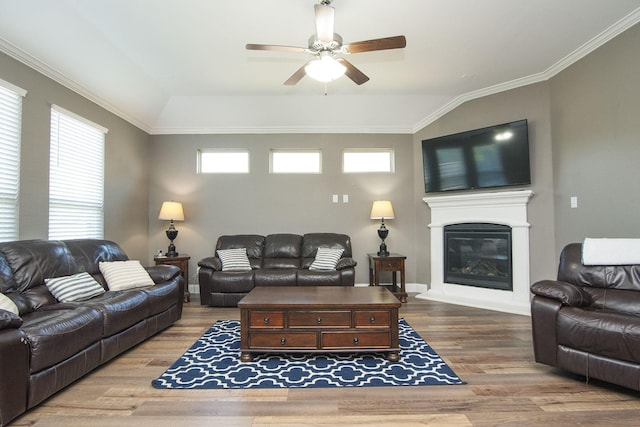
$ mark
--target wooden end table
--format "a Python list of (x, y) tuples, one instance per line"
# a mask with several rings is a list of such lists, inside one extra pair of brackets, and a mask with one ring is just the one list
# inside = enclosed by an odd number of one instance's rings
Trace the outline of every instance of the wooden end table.
[[(406, 256), (396, 253), (391, 253), (387, 256), (380, 256), (374, 253), (368, 253), (369, 265), (369, 286), (380, 286), (380, 272), (384, 271), (388, 271), (392, 272), (392, 284), (390, 287), (394, 295), (403, 303), (407, 303), (407, 295), (405, 287), (405, 264)], [(396, 272), (400, 271), (400, 286), (398, 287)]]
[(155, 256), (154, 259), (155, 265), (171, 265), (176, 266), (181, 269), (181, 274), (185, 280), (184, 302), (186, 303), (190, 302), (189, 281), (189, 264), (190, 256), (186, 254), (184, 254), (177, 256), (173, 257), (165, 256)]
[(238, 303), (241, 320), (241, 362), (251, 361), (255, 352), (279, 353), (360, 352), (386, 352), (388, 361), (399, 361), (399, 340), (398, 311), (401, 304), (388, 290), (382, 287), (316, 286), (264, 286), (255, 288)]

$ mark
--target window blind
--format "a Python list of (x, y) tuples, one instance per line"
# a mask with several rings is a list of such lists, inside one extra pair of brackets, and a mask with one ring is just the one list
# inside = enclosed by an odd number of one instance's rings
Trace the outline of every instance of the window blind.
[(49, 239), (103, 238), (104, 230), (104, 157), (105, 129), (59, 107), (54, 105), (51, 111), (49, 196)]
[(18, 240), (18, 213), (19, 191), (20, 156), (22, 105), (22, 97), (27, 93), (19, 88), (14, 89), (7, 83), (0, 81), (0, 202), (0, 241), (7, 241)]

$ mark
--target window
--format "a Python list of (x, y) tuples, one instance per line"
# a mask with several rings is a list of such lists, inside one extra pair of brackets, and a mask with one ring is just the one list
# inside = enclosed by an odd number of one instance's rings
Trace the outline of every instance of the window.
[(321, 150), (270, 150), (270, 173), (298, 173), (319, 174), (322, 172), (321, 165)]
[(0, 80), (0, 172), (0, 219), (0, 241), (7, 241), (18, 240), (18, 212), (19, 190), (20, 156), (22, 97), (26, 95), (26, 91), (16, 87), (7, 82)]
[(392, 149), (346, 149), (343, 153), (343, 173), (366, 173), (370, 172), (387, 173), (392, 173), (395, 171), (394, 164), (394, 153)]
[(249, 173), (249, 153), (245, 150), (198, 150), (198, 173), (204, 174), (209, 173)]
[(107, 130), (83, 118), (54, 105), (51, 112), (49, 191), (49, 239), (103, 238), (104, 230), (104, 145)]

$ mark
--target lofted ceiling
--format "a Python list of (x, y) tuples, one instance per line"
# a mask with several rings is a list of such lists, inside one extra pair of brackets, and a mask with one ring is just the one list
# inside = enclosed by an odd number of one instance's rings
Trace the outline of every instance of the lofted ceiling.
[(314, 5), (318, 0), (56, 0), (0, 0), (0, 50), (85, 96), (151, 134), (178, 133), (368, 132), (387, 133), (413, 133), (466, 100), (549, 78), (640, 20), (640, 0), (387, 0), (334, 0), (335, 30), (346, 43), (389, 36), (406, 35), (407, 48), (348, 55), (348, 60), (371, 78), (360, 87), (345, 77), (326, 85), (306, 77), (293, 87), (282, 83), (311, 57), (301, 53), (244, 50), (247, 43), (273, 44), (306, 47), (309, 36), (314, 33)]

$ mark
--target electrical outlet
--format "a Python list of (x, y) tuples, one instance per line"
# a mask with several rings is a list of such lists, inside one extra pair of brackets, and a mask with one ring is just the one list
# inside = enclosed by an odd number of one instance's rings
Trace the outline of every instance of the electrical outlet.
[(577, 208), (578, 206), (578, 198), (576, 196), (572, 196), (571, 198), (570, 196), (570, 204), (571, 208)]
[(335, 193), (332, 197), (332, 202), (334, 203), (338, 203), (339, 201), (338, 195), (336, 194)]
[(342, 199), (343, 203), (348, 203), (349, 201), (349, 196), (346, 194), (345, 194), (342, 196), (343, 200)]

